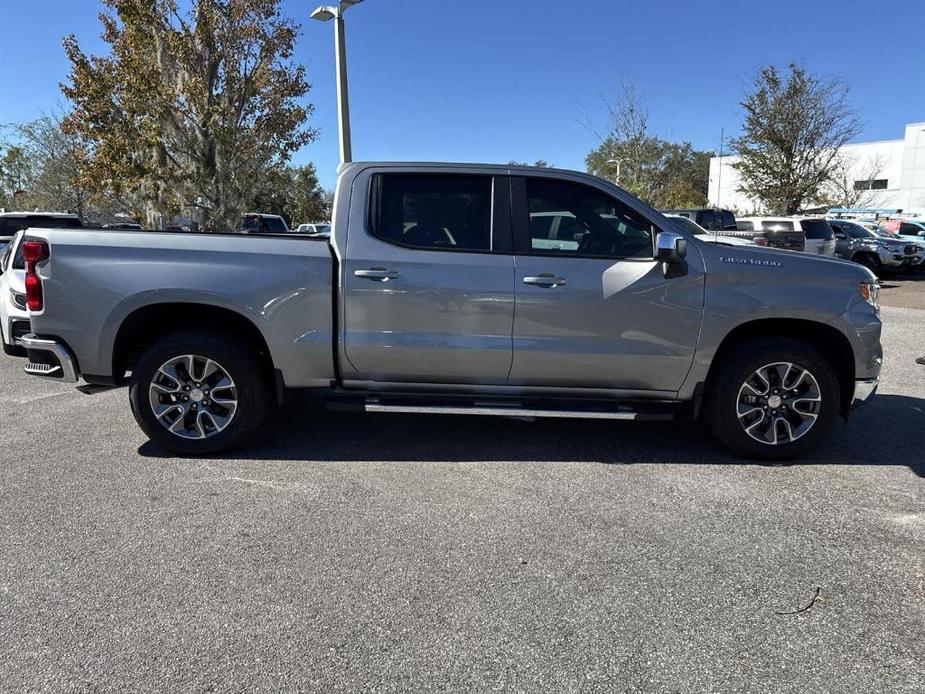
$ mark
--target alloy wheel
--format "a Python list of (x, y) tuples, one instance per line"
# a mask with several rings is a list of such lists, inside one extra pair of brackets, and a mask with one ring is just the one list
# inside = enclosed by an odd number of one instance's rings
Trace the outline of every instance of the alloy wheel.
[(206, 439), (218, 434), (228, 427), (234, 417), (238, 407), (238, 395), (236, 386), (226, 369), (217, 362), (207, 357), (187, 354), (172, 358), (158, 368), (149, 386), (149, 402), (156, 419), (163, 427), (176, 436), (187, 439)]
[(821, 390), (817, 381), (810, 371), (791, 362), (776, 362), (757, 369), (746, 379), (740, 388), (737, 399), (737, 414), (739, 423), (747, 435), (760, 443), (773, 446), (791, 443), (799, 439), (809, 432), (818, 419), (822, 404)]

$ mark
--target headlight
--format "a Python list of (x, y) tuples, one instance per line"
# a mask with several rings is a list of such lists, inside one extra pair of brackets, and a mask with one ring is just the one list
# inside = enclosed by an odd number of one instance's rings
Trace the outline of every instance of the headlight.
[(879, 310), (879, 297), (880, 285), (875, 282), (860, 282), (858, 289), (859, 293), (862, 298), (876, 309)]
[(26, 302), (26, 296), (22, 294), (11, 289), (9, 298), (12, 305), (16, 308), (22, 310), (26, 310), (27, 307)]

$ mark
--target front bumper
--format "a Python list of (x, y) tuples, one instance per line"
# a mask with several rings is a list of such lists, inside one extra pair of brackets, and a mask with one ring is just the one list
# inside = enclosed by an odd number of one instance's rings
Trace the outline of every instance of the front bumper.
[(76, 360), (68, 347), (60, 341), (53, 338), (42, 338), (33, 333), (29, 333), (19, 339), (20, 345), (26, 349), (28, 356), (28, 361), (24, 368), (26, 374), (62, 381), (68, 383), (77, 383), (79, 379), (79, 373)]
[(870, 399), (876, 392), (879, 385), (879, 378), (872, 379), (856, 380), (851, 406), (854, 407), (860, 406)]

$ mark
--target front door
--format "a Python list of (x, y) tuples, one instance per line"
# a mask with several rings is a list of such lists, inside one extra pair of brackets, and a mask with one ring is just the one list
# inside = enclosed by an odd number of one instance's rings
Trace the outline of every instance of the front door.
[(368, 215), (351, 214), (345, 259), (342, 264), (343, 301), (342, 334), (345, 358), (355, 371), (349, 379), (376, 382), (504, 385), (512, 362), (513, 285), (514, 269), (511, 252), (509, 178), (481, 173), (393, 172), (374, 173), (353, 185), (354, 195), (368, 196), (368, 204), (351, 205), (351, 210), (369, 209)]
[(658, 228), (644, 214), (605, 190), (576, 181), (541, 176), (512, 179), (516, 280), (515, 284), (514, 355), (510, 385), (559, 388), (593, 388), (677, 392), (691, 367), (700, 329), (704, 294), (704, 276), (701, 259), (695, 247), (690, 247), (687, 274), (669, 279), (654, 258), (654, 237)]

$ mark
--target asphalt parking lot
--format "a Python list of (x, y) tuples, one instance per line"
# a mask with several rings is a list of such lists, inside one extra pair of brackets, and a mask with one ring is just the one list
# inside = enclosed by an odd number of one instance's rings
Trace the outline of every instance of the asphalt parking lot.
[(922, 692), (925, 675), (925, 372), (913, 359), (925, 353), (925, 309), (884, 307), (886, 360), (881, 393), (810, 460), (790, 466), (766, 466), (733, 459), (696, 425), (551, 422), (329, 413), (304, 405), (285, 411), (252, 445), (227, 459), (183, 460), (167, 458), (136, 429), (123, 390), (86, 397), (62, 385), (26, 378), (17, 359), (0, 358), (0, 691), (204, 691), (883, 692)]

